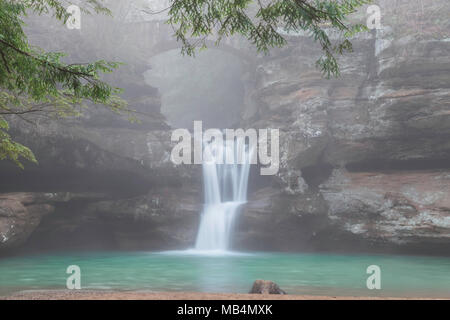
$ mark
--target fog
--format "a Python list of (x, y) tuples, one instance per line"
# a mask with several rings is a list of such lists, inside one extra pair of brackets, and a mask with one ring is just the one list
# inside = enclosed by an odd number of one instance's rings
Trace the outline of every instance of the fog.
[[(27, 163), (23, 171), (6, 161), (0, 161), (0, 194), (17, 194), (10, 200), (25, 208), (16, 229), (24, 231), (18, 242), (7, 246), (8, 252), (65, 249), (97, 249), (156, 250), (193, 248), (198, 230), (205, 197), (204, 173), (200, 164), (177, 165), (170, 161), (174, 143), (170, 138), (174, 129), (185, 128), (192, 132), (194, 121), (202, 121), (204, 128), (279, 129), (280, 170), (272, 176), (260, 176), (261, 164), (251, 166), (248, 184), (248, 198), (234, 224), (232, 248), (240, 250), (419, 253), (448, 255), (449, 217), (450, 110), (449, 7), (447, 1), (376, 1), (382, 12), (381, 27), (358, 35), (353, 39), (354, 51), (339, 57), (341, 76), (326, 80), (315, 66), (321, 54), (321, 47), (304, 33), (286, 33), (287, 45), (262, 54), (242, 36), (226, 37), (218, 47), (210, 38), (207, 49), (198, 51), (193, 57), (182, 54), (172, 27), (167, 24), (167, 1), (105, 1), (113, 16), (81, 13), (80, 29), (70, 29), (50, 16), (28, 15), (25, 30), (31, 44), (49, 51), (66, 52), (66, 63), (85, 63), (97, 60), (117, 61), (123, 63), (116, 71), (101, 76), (107, 82), (124, 90), (121, 96), (127, 103), (137, 121), (130, 121), (128, 114), (116, 114), (99, 105), (92, 105), (78, 118), (55, 119), (36, 115), (10, 118), (12, 137), (35, 151), (39, 164)], [(351, 16), (352, 21), (367, 23), (366, 6)], [(50, 210), (37, 210), (46, 205)]]

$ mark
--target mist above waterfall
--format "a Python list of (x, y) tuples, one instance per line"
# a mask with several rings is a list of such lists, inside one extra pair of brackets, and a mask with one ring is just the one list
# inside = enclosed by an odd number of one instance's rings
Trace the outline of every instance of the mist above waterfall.
[(144, 74), (146, 84), (158, 88), (161, 94), (162, 105), (161, 112), (166, 117), (169, 124), (174, 128), (190, 128), (193, 121), (202, 120), (206, 128), (231, 128), (239, 122), (243, 106), (244, 86), (241, 80), (242, 74), (242, 62), (236, 57), (229, 53), (215, 49), (199, 52), (195, 58), (182, 56), (177, 48), (149, 58), (149, 68)]

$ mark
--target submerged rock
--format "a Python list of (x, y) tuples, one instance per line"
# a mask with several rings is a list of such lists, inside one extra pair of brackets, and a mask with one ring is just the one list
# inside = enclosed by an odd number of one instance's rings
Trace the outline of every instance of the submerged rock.
[(265, 280), (256, 280), (253, 285), (249, 293), (252, 294), (286, 294), (286, 292), (281, 289), (277, 284), (271, 281)]

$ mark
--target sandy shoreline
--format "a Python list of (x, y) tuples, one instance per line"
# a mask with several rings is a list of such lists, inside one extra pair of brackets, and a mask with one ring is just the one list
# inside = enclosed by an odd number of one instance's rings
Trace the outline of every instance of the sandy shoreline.
[(137, 291), (107, 291), (85, 290), (38, 290), (34, 291), (24, 291), (12, 294), (5, 297), (0, 297), (0, 300), (417, 300), (439, 300), (439, 298), (388, 297), (367, 297), (345, 296), (328, 296), (306, 295), (269, 295), (253, 294), (231, 293), (212, 293), (190, 292), (159, 292)]

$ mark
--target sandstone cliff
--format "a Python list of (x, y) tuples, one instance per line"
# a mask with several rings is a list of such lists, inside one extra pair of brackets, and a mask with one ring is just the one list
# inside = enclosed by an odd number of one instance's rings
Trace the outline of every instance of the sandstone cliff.
[[(289, 36), (289, 46), (244, 62), (245, 68), (241, 81), (245, 91), (244, 104), (237, 127), (280, 128), (281, 166), (278, 176), (266, 179), (251, 175), (249, 201), (239, 218), (234, 247), (243, 249), (290, 250), (341, 250), (386, 251), (448, 254), (450, 250), (450, 39), (448, 24), (449, 7), (445, 1), (422, 1), (429, 4), (425, 8), (403, 1), (379, 1), (385, 15), (382, 29), (361, 35), (354, 41), (355, 51), (341, 58), (342, 74), (340, 79), (324, 80), (314, 65), (320, 50), (306, 36)], [(38, 153), (39, 166), (31, 165), (23, 172), (3, 163), (0, 169), (0, 249), (74, 247), (161, 249), (189, 247), (194, 243), (202, 201), (201, 171), (198, 166), (174, 166), (170, 160), (170, 128), (161, 112), (161, 99), (158, 90), (143, 83), (143, 75), (151, 66), (145, 64), (141, 52), (114, 80), (130, 94), (125, 99), (147, 114), (138, 125), (99, 111), (87, 114), (83, 119), (73, 119), (62, 122), (39, 120), (36, 126), (29, 126), (16, 118), (14, 135)], [(72, 195), (57, 201), (51, 194), (60, 196), (68, 193)], [(151, 44), (158, 46), (157, 37), (153, 36)], [(160, 30), (160, 38), (164, 40), (164, 32)]]

